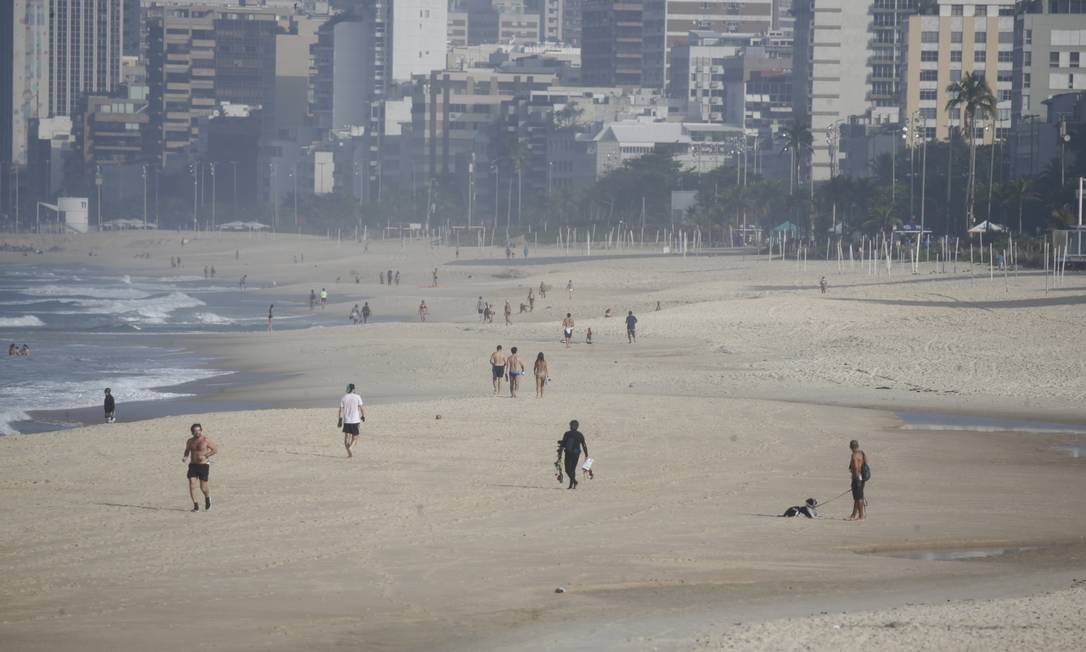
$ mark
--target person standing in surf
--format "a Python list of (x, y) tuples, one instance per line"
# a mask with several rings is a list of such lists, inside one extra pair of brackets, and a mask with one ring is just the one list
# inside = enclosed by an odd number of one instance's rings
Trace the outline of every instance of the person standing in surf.
[(115, 423), (115, 401), (110, 388), (105, 388), (104, 393), (105, 393), (104, 404), (104, 417), (106, 423)]

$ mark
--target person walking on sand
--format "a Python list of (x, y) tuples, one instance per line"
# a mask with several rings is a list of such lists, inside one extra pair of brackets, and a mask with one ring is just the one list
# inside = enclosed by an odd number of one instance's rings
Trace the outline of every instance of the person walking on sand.
[(436, 267), (433, 269), (432, 276), (432, 285), (434, 288), (438, 287), (438, 270)]
[(477, 311), (479, 315), (481, 321), (485, 321), (484, 312), (484, 308), (485, 306), (484, 301), (482, 296), (479, 296), (477, 302)]
[(213, 280), (214, 279), (216, 275), (216, 270), (213, 264), (210, 269), (210, 276)]
[(511, 325), (511, 315), (512, 313), (511, 306), (508, 300), (506, 300), (504, 306), (504, 316), (506, 325)]
[(382, 272), (379, 272), (379, 281), (381, 285), (385, 285), (385, 275), (384, 271), (380, 271)]
[(514, 346), (510, 351), (511, 354), (507, 360), (507, 366), (509, 379), (510, 393), (511, 398), (516, 398), (516, 392), (519, 388), (519, 379), (524, 373), (524, 365), (518, 354), (518, 348)]
[(272, 332), (273, 328), (273, 318), (274, 304), (270, 304), (267, 315), (267, 328), (268, 332)]
[(361, 310), (362, 323), (364, 324), (368, 323), (368, 319), (370, 318), (371, 312), (368, 302), (364, 302), (363, 306)]
[(567, 313), (562, 323), (563, 331), (563, 341), (566, 345), (566, 348), (569, 348), (572, 340), (574, 323), (571, 313)]
[(241, 292), (244, 292), (246, 288), (247, 279), (247, 275), (243, 275), (240, 280), (239, 283), (240, 288)]
[(351, 323), (357, 325), (360, 320), (360, 315), (359, 308), (358, 304), (354, 304), (349, 314), (349, 319)]
[(187, 440), (182, 462), (188, 462), (187, 478), (189, 483), (190, 497), (193, 503), (193, 512), (199, 512), (199, 506), (196, 493), (198, 479), (200, 488), (205, 500), (205, 511), (211, 509), (211, 503), (208, 484), (209, 476), (209, 459), (219, 451), (216, 445), (209, 437), (204, 436), (201, 424), (195, 422), (190, 428), (191, 437)]
[(320, 292), (320, 305), (323, 310), (327, 306), (328, 294), (327, 289), (323, 288)]
[(502, 346), (498, 345), (490, 357), (490, 362), (492, 374), (492, 383), (495, 397), (501, 392), (501, 383), (502, 379), (505, 375), (505, 371), (507, 360), (505, 355), (502, 350)]
[(559, 457), (564, 456), (564, 466), (569, 482), (567, 489), (576, 489), (578, 485), (576, 478), (576, 471), (582, 448), (587, 459), (588, 451), (584, 436), (579, 430), (579, 424), (577, 420), (571, 420), (569, 426), (569, 430), (565, 432), (562, 439), (559, 443)]
[(310, 311), (314, 310), (317, 300), (317, 296), (315, 290), (311, 289), (309, 296), (309, 307)]
[(104, 392), (105, 396), (104, 401), (104, 418), (106, 423), (115, 423), (115, 401), (110, 388), (105, 388)]
[(636, 340), (636, 325), (638, 320), (630, 310), (626, 318), (626, 326), (628, 341), (628, 343), (634, 343)]
[(539, 290), (540, 298), (544, 298), (545, 300), (546, 294), (546, 286), (545, 284), (542, 280), (540, 283)]
[(344, 435), (344, 444), (348, 458), (353, 457), (352, 448), (356, 442), (359, 435), (360, 423), (365, 421), (364, 405), (362, 399), (355, 391), (355, 385), (351, 383), (346, 386), (346, 392), (340, 402), (338, 414), (338, 421)]
[(819, 286), (821, 294), (826, 294), (828, 283), (825, 277), (826, 276), (822, 276), (819, 282)]
[(570, 279), (567, 284), (567, 289), (566, 287), (569, 297), (569, 299), (572, 300), (574, 291), (574, 288), (572, 280)]
[(395, 271), (394, 280), (395, 284), (397, 287), (400, 283), (400, 274), (399, 269)]
[(544, 393), (544, 388), (549, 377), (549, 372), (548, 365), (544, 357), (544, 353), (539, 351), (533, 367), (533, 373), (536, 385), (536, 394), (537, 398), (542, 398)]
[(419, 318), (421, 322), (426, 322), (428, 315), (428, 307), (425, 301), (426, 300), (422, 300), (418, 308), (418, 312)]
[(848, 444), (851, 452), (849, 467), (851, 478), (851, 491), (854, 502), (854, 508), (848, 520), (863, 520), (866, 516), (866, 505), (864, 495), (865, 476), (864, 469), (867, 463), (865, 452), (859, 448), (858, 440), (853, 440)]
[(527, 296), (529, 307), (529, 312), (534, 312), (534, 302), (535, 300), (533, 288), (529, 288), (528, 296)]

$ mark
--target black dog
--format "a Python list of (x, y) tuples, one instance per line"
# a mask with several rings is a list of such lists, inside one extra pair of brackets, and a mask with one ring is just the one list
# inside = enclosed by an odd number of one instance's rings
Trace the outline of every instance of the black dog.
[(816, 499), (812, 498), (808, 498), (803, 505), (789, 507), (782, 515), (782, 517), (793, 517), (804, 516), (808, 518), (814, 518), (818, 516), (816, 509), (818, 503)]

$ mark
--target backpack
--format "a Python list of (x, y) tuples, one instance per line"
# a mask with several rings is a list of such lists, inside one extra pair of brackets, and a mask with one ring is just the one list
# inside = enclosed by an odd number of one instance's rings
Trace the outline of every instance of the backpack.
[(862, 482), (868, 482), (871, 478), (871, 471), (869, 466), (866, 461), (862, 464), (860, 473)]

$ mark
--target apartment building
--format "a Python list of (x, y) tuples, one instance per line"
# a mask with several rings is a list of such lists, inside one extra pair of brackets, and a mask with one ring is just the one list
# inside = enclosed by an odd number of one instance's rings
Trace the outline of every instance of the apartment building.
[(1065, 2), (1044, 2), (1031, 12), (1019, 14), (1015, 20), (1015, 45), (1012, 105), (1012, 121), (1016, 124), (1034, 116), (1044, 122), (1051, 122), (1049, 99), (1058, 95), (1086, 90), (1086, 2)]
[(159, 7), (147, 9), (145, 17), (147, 35), (149, 102), (152, 129), (159, 134), (159, 155), (163, 166), (174, 156), (187, 151), (198, 139), (201, 121), (209, 117), (218, 103), (223, 102), (265, 108), (263, 118), (274, 125), (277, 15), (271, 12), (231, 9)]
[(904, 108), (906, 116), (916, 116), (920, 119), (924, 136), (931, 139), (944, 140), (949, 138), (952, 130), (961, 129), (963, 122), (963, 111), (947, 112), (945, 108), (950, 98), (947, 87), (971, 72), (981, 72), (998, 101), (994, 132), (987, 123), (977, 124), (974, 136), (979, 142), (991, 143), (995, 138), (1004, 139), (1011, 125), (1014, 68), (1015, 2), (1011, 0), (959, 0), (938, 2), (939, 15), (918, 15), (910, 18), (908, 28), (908, 59)]
[(587, 85), (633, 87), (642, 86), (643, 32), (643, 0), (584, 0), (582, 18), (582, 40), (581, 44), (583, 79)]

